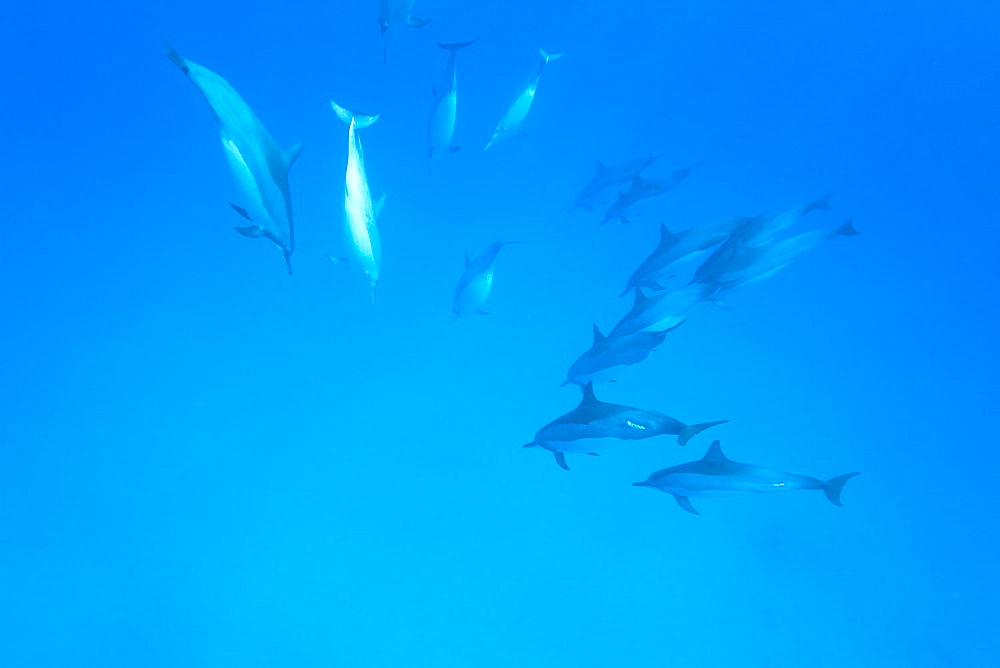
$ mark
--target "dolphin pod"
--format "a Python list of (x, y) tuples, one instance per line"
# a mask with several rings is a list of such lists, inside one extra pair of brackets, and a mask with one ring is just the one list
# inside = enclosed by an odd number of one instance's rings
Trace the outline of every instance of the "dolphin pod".
[[(620, 296), (634, 292), (634, 304), (605, 335), (595, 322), (590, 346), (569, 365), (563, 385), (577, 385), (583, 394), (577, 407), (541, 427), (524, 447), (550, 451), (559, 467), (569, 471), (566, 454), (598, 455), (624, 443), (671, 435), (681, 447), (705, 430), (727, 423), (723, 420), (688, 425), (663, 412), (602, 401), (595, 396), (595, 383), (617, 381), (622, 373), (645, 362), (653, 352), (678, 337), (669, 337), (704, 301), (719, 305), (740, 287), (761, 282), (836, 237), (858, 235), (851, 218), (840, 225), (791, 233), (810, 214), (831, 209), (830, 195), (767, 215), (733, 215), (683, 229), (674, 221), (659, 224), (659, 242), (630, 275)], [(203, 94), (211, 109), (241, 197), (230, 206), (250, 224), (235, 229), (244, 236), (268, 239), (281, 251), (289, 273), (295, 244), (288, 173), (302, 146), (279, 147), (243, 99), (222, 76), (183, 58), (168, 44), (168, 57)], [(825, 480), (728, 460), (716, 440), (701, 459), (660, 469), (633, 486), (656, 488), (673, 495), (683, 510), (699, 515), (690, 498), (797, 490), (820, 490), (838, 507), (844, 484), (857, 472)], [(352, 269), (364, 279), (374, 297), (382, 272), (382, 247), (377, 225), (386, 195), (373, 202), (360, 135), (379, 120), (379, 115), (359, 112), (330, 101), (334, 113), (347, 127), (348, 146), (343, 195), (343, 216), (350, 247), (344, 257), (330, 257), (337, 264)], [(640, 217), (635, 209), (647, 206), (675, 188), (692, 173), (692, 166), (656, 177), (647, 175), (662, 156), (647, 155), (606, 164), (596, 160), (594, 174), (574, 199), (570, 212), (605, 207), (598, 224), (619, 220), (625, 224)], [(428, 171), (437, 157), (459, 150), (453, 142), (457, 115), (457, 52), (477, 40), (436, 43), (449, 54), (439, 83), (432, 87), (433, 98), (425, 136)], [(495, 261), (503, 246), (519, 242), (494, 241), (473, 259), (466, 253), (464, 270), (456, 285), (451, 306), (453, 320), (471, 314), (487, 315), (483, 309), (492, 289)], [(530, 79), (496, 125), (483, 151), (519, 134), (534, 101), (540, 78), (549, 62), (562, 56), (540, 50), (541, 59)], [(381, 0), (379, 20), (383, 41), (383, 60), (388, 60), (389, 44), (397, 32), (429, 23), (412, 15), (414, 0)], [(673, 448), (647, 450), (659, 458)], [(611, 225), (600, 229), (615, 235)]]
[(268, 239), (281, 250), (288, 272), (292, 272), (290, 259), (294, 248), (294, 234), (292, 212), (288, 183), (288, 171), (300, 152), (303, 145), (297, 144), (284, 148), (279, 147), (255, 114), (226, 80), (212, 71), (184, 58), (167, 43), (169, 58), (201, 92), (209, 105), (215, 118), (228, 162), (244, 201), (240, 205), (232, 204), (233, 209), (250, 222), (249, 226), (234, 228), (246, 237)]

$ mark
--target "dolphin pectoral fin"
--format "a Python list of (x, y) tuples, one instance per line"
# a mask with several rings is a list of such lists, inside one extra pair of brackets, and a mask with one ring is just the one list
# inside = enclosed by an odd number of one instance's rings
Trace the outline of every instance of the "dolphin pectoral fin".
[(688, 497), (674, 494), (674, 496), (681, 508), (688, 512), (696, 515), (700, 515), (699, 511), (693, 507)]
[(299, 142), (283, 148), (282, 153), (285, 165), (287, 171), (301, 153), (303, 146), (303, 142)]
[(350, 268), (350, 262), (346, 258), (340, 257), (330, 256), (330, 260), (339, 267), (344, 268)]
[(843, 486), (848, 480), (860, 474), (858, 472), (842, 475), (826, 481), (823, 488), (826, 496), (834, 505), (842, 507), (840, 496)]
[(450, 153), (454, 153), (459, 151), (461, 147), (459, 146), (448, 146), (446, 150)]
[(556, 462), (559, 466), (565, 470), (569, 471), (570, 469), (566, 462), (564, 453), (555, 450), (554, 454)]
[(291, 261), (290, 263), (291, 251), (288, 249), (283, 247), (281, 248), (283, 256), (285, 261), (288, 273), (290, 276), (293, 272), (292, 271)]
[(486, 316), (491, 315), (487, 312), (483, 310), (476, 310), (475, 313), (477, 315)]
[(260, 227), (256, 225), (245, 227), (242, 228), (238, 227), (233, 228), (239, 233), (247, 237), (254, 238), (259, 238), (265, 236), (263, 231)]
[(421, 27), (425, 25), (430, 22), (430, 19), (414, 17), (410, 16), (407, 20), (407, 26), (412, 27)]
[(678, 436), (678, 444), (682, 446), (686, 445), (691, 438), (702, 431), (711, 427), (726, 423), (728, 421), (724, 420), (722, 421), (718, 421), (687, 426), (683, 428)]
[(593, 456), (600, 456), (599, 453), (593, 452), (589, 452), (591, 453), (587, 453), (588, 455)]
[(236, 205), (237, 204), (230, 203), (230, 206), (238, 213), (243, 217), (249, 221), (253, 222), (253, 220), (245, 209)]
[(522, 445), (523, 448), (535, 447), (538, 445), (535, 441)]

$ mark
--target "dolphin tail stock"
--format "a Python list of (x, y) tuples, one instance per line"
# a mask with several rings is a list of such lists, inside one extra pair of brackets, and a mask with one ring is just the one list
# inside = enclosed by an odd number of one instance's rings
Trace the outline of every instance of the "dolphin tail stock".
[(471, 40), (459, 42), (449, 43), (442, 43), (438, 42), (437, 45), (440, 48), (447, 50), (454, 51), (465, 47), (473, 44), (479, 40), (476, 38)]
[(551, 54), (540, 48), (539, 50), (542, 57), (546, 64), (551, 61), (563, 57), (563, 54), (559, 53), (553, 53)]
[(692, 425), (684, 427), (678, 436), (678, 444), (682, 446), (686, 445), (689, 440), (700, 432), (712, 427), (726, 423), (729, 420), (724, 420), (722, 421), (717, 421)]
[(853, 227), (853, 217), (843, 223), (836, 231), (835, 235), (854, 236), (861, 233)]
[(823, 483), (823, 491), (830, 502), (839, 507), (842, 507), (840, 495), (845, 484), (848, 480), (858, 475), (860, 472), (856, 472), (835, 477)]
[(379, 119), (379, 114), (366, 114), (362, 112), (342, 106), (331, 100), (330, 102), (334, 111), (341, 120), (349, 126), (353, 123), (356, 128), (365, 128), (375, 123)]

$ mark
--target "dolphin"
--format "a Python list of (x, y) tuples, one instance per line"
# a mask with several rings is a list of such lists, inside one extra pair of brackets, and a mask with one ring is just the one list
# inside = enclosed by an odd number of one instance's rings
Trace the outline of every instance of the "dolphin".
[(598, 224), (603, 224), (615, 219), (619, 219), (624, 223), (629, 223), (628, 213), (640, 201), (667, 193), (692, 172), (691, 167), (672, 172), (665, 179), (647, 180), (638, 175), (633, 178), (631, 186), (627, 191), (620, 192), (616, 200), (606, 212)]
[(464, 315), (471, 313), (482, 315), (489, 315), (480, 308), (488, 297), (492, 287), (495, 259), (503, 246), (521, 242), (512, 242), (494, 241), (473, 262), (466, 253), (465, 260), (465, 269), (459, 280), (454, 293), (452, 310), (453, 314), (452, 321)]
[(432, 160), (435, 155), (440, 153), (457, 151), (460, 147), (451, 145), (455, 126), (457, 101), (456, 76), (456, 51), (461, 48), (473, 44), (476, 40), (447, 44), (437, 43), (440, 48), (449, 50), (449, 56), (444, 75), (439, 86), (432, 87), (433, 103), (427, 133), (428, 159)]
[(369, 127), (377, 121), (378, 115), (364, 114), (341, 106), (331, 100), (331, 106), (339, 118), (349, 126), (348, 139), (348, 158), (345, 177), (344, 204), (345, 217), (353, 245), (353, 259), (331, 257), (335, 264), (354, 269), (360, 273), (370, 285), (373, 303), (381, 269), (381, 244), (376, 222), (384, 203), (385, 195), (373, 204), (365, 170), (364, 159), (360, 138), (357, 134), (356, 129)]
[(736, 216), (721, 219), (677, 233), (672, 233), (664, 223), (660, 224), (660, 240), (658, 246), (640, 265), (630, 277), (620, 297), (638, 287), (648, 287), (662, 290), (660, 282), (670, 278), (669, 271), (677, 263), (704, 253), (725, 240), (736, 230), (752, 219)]
[(706, 429), (727, 422), (721, 421), (692, 425), (687, 425), (663, 413), (598, 401), (594, 395), (592, 382), (588, 382), (582, 389), (583, 397), (577, 408), (549, 423), (536, 433), (534, 440), (522, 447), (539, 446), (554, 453), (557, 464), (565, 470), (569, 470), (565, 460), (565, 453), (597, 454), (595, 450), (602, 449), (607, 442), (600, 439), (639, 440), (661, 435), (678, 435), (678, 445), (684, 446), (695, 435)]
[(644, 331), (651, 332), (669, 330), (681, 324), (692, 310), (705, 300), (716, 301), (719, 285), (697, 283), (651, 297), (646, 296), (640, 287), (635, 289), (635, 300), (632, 308), (619, 322), (610, 333), (610, 337), (620, 337)]
[(496, 126), (491, 138), (483, 150), (487, 150), (497, 142), (511, 136), (520, 134), (520, 126), (530, 110), (538, 85), (540, 77), (546, 65), (551, 61), (562, 57), (562, 54), (549, 54), (540, 48), (542, 60), (527, 85), (501, 119)]
[(254, 113), (227, 81), (217, 74), (183, 57), (167, 43), (169, 59), (180, 68), (206, 99), (216, 120), (227, 159), (245, 202), (246, 208), (232, 204), (234, 210), (253, 224), (235, 228), (242, 235), (253, 238), (267, 238), (281, 250), (289, 273), (291, 269), (290, 258), (294, 248), (293, 218), (288, 183), (288, 170), (301, 151), (301, 142), (285, 148), (279, 147)]
[(776, 214), (757, 218), (741, 230), (741, 240), (749, 246), (756, 246), (765, 244), (772, 240), (779, 234), (806, 215), (816, 210), (829, 210), (832, 193), (814, 201), (798, 206), (790, 208)]
[(837, 476), (825, 482), (814, 477), (755, 466), (732, 461), (723, 454), (719, 441), (714, 441), (702, 459), (685, 463), (655, 472), (646, 481), (633, 483), (634, 486), (653, 487), (672, 494), (683, 509), (694, 514), (700, 514), (692, 505), (689, 497), (723, 496), (723, 495), (797, 490), (823, 490), (827, 498), (836, 506), (842, 506), (840, 495), (845, 482), (860, 473), (853, 473)]
[(599, 160), (595, 161), (595, 174), (584, 187), (576, 198), (570, 213), (580, 208), (591, 212), (601, 195), (617, 184), (630, 182), (646, 168), (656, 161), (657, 156), (646, 157), (630, 160), (611, 166), (606, 166)]
[(724, 285), (726, 289), (762, 280), (776, 273), (803, 254), (808, 252), (825, 242), (837, 236), (854, 236), (860, 233), (853, 227), (853, 219), (849, 219), (838, 228), (830, 230), (814, 230), (759, 246), (751, 247), (741, 243), (737, 244), (731, 264), (722, 271), (712, 274), (709, 279)]
[(416, 18), (410, 14), (415, 0), (380, 0), (380, 13), (378, 21), (383, 39), (383, 48), (384, 62), (388, 62), (388, 51), (389, 43), (398, 31), (405, 27), (421, 27), (428, 23), (430, 19)]
[(615, 369), (624, 366), (634, 365), (644, 361), (665, 338), (671, 330), (656, 332), (639, 332), (623, 336), (613, 337), (605, 337), (595, 323), (593, 329), (593, 342), (591, 348), (585, 352), (572, 364), (567, 373), (567, 379), (562, 385), (570, 384), (585, 385), (590, 382), (611, 379)]

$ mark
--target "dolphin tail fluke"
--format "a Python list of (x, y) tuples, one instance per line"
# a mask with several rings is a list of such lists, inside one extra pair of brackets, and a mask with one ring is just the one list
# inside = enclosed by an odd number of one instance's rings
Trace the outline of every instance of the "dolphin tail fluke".
[(850, 218), (837, 229), (836, 235), (855, 236), (861, 233), (853, 227), (853, 218)]
[(557, 451), (554, 454), (556, 462), (559, 466), (565, 470), (569, 471), (570, 469), (566, 462), (564, 453)]
[(461, 42), (451, 43), (437, 43), (437, 46), (440, 48), (453, 51), (470, 45), (478, 41), (478, 38), (475, 39)]
[(168, 52), (167, 56), (169, 60), (179, 67), (186, 75), (189, 69), (186, 61), (172, 46), (164, 37), (164, 42), (168, 48)]
[(693, 425), (685, 427), (682, 429), (678, 437), (678, 445), (685, 446), (690, 439), (699, 433), (711, 427), (726, 423), (728, 421), (724, 420), (722, 421), (718, 421)]
[(413, 16), (407, 18), (407, 26), (412, 27), (421, 27), (425, 25), (430, 22), (430, 19), (425, 18), (411, 17)]
[(825, 482), (823, 489), (826, 496), (833, 504), (839, 507), (842, 506), (840, 495), (845, 484), (848, 480), (860, 474), (856, 471), (855, 473), (847, 474), (835, 477)]
[(564, 55), (560, 53), (556, 53), (550, 54), (545, 51), (545, 50), (540, 48), (539, 50), (542, 57), (546, 63), (560, 58)]
[(376, 122), (379, 118), (379, 114), (366, 114), (362, 112), (341, 106), (332, 100), (331, 105), (334, 111), (337, 115), (345, 124), (350, 125), (353, 123), (356, 128), (363, 128), (368, 127)]

